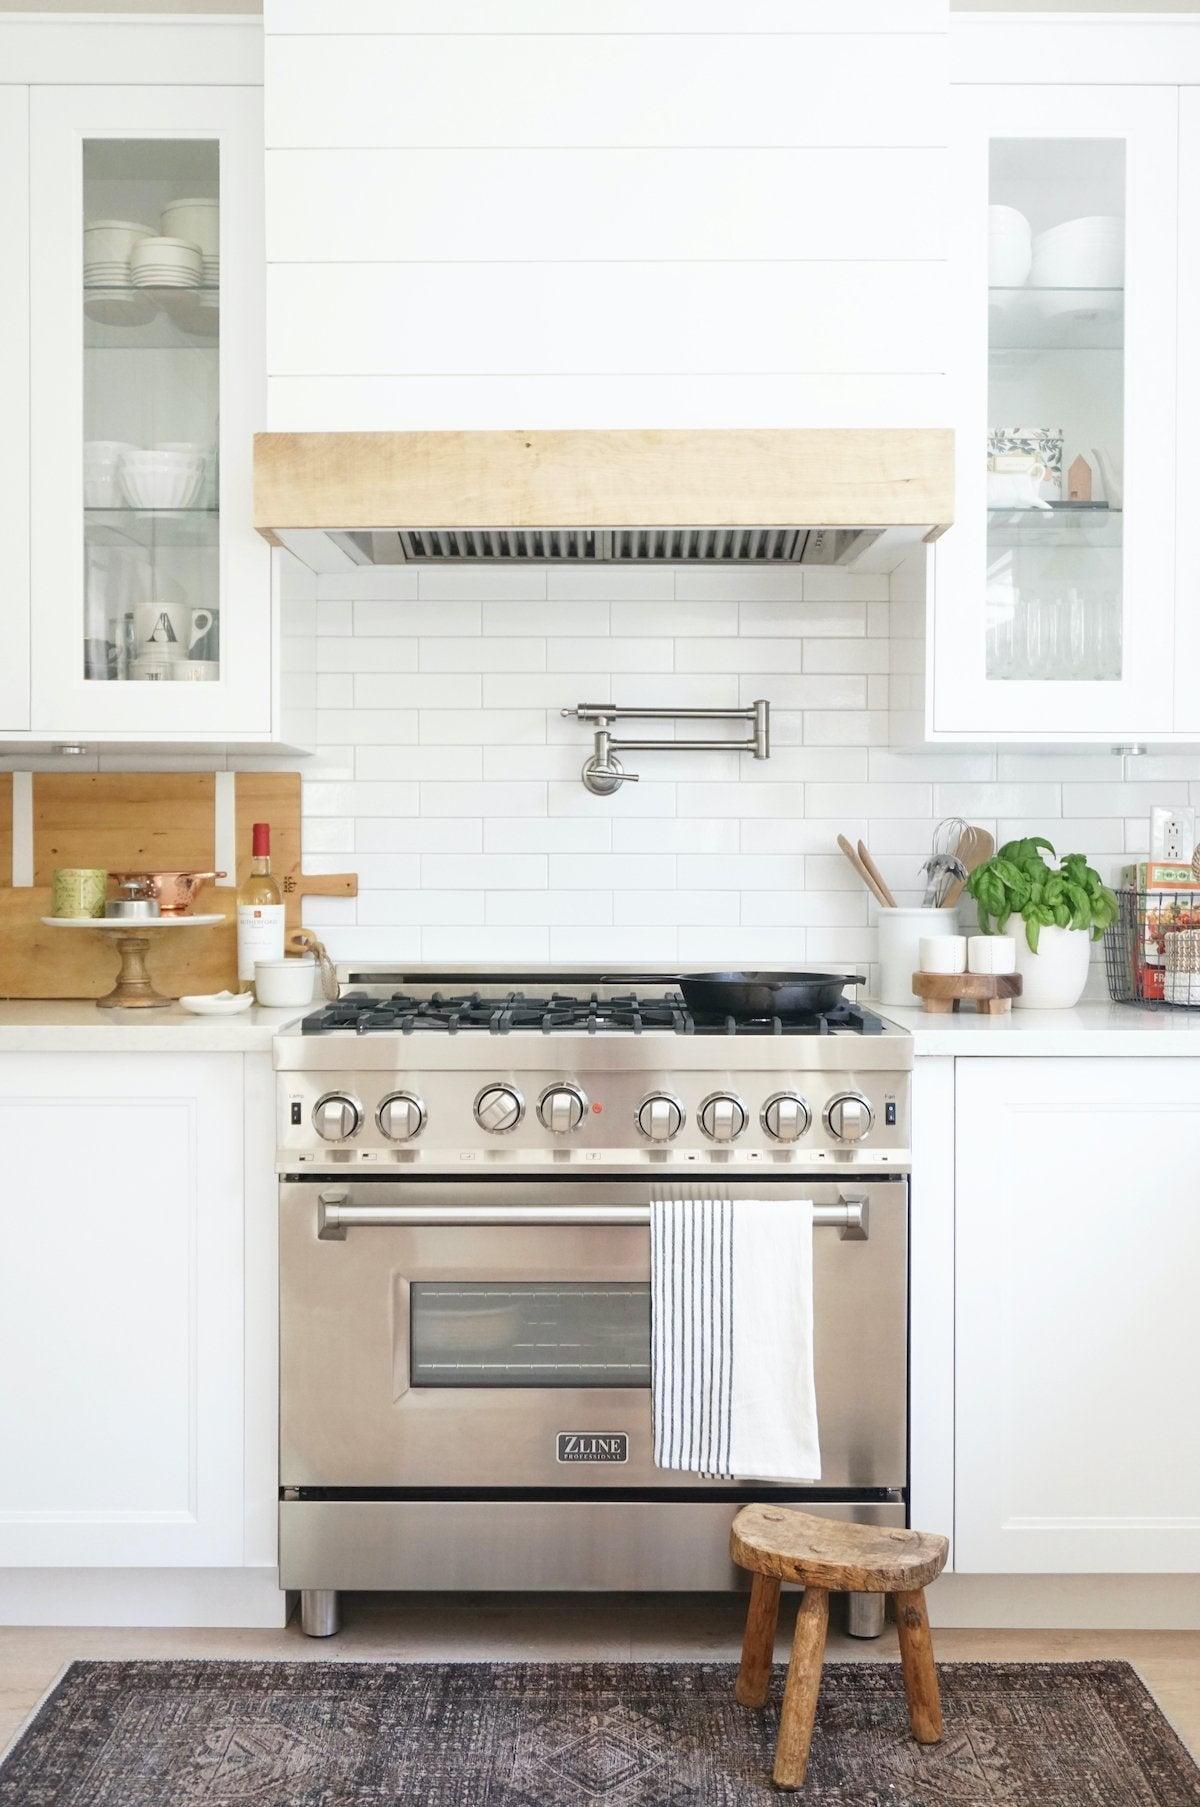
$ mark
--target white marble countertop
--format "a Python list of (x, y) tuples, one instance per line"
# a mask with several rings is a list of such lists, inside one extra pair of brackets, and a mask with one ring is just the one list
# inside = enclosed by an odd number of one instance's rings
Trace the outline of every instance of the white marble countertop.
[[(1085, 1003), (1069, 1011), (1014, 1009), (1008, 1016), (988, 1017), (967, 1010), (939, 1016), (916, 1009), (874, 1005), (885, 1017), (913, 1034), (915, 1056), (1118, 1055), (1136, 1054), (1200, 1056), (1200, 1011), (1152, 1010), (1101, 1002)], [(87, 1000), (73, 1001), (0, 1001), (0, 1052), (115, 1050), (123, 1051), (270, 1052), (274, 1035), (304, 1013), (298, 1008), (269, 1009), (256, 1005), (235, 1017), (199, 1017), (174, 1006), (147, 1012), (102, 1010)]]
[(146, 1011), (101, 1009), (89, 1000), (49, 1001), (0, 1001), (0, 1052), (118, 1051), (123, 1052), (270, 1052), (275, 1033), (304, 1013), (298, 1008), (270, 1009), (256, 1005), (233, 1017), (197, 1016), (175, 1005)]
[(1200, 1055), (1200, 1010), (1160, 1009), (1096, 1002), (1061, 1011), (1015, 1008), (1007, 1015), (987, 1016), (964, 1008), (952, 1014), (931, 1014), (920, 1009), (877, 1006), (881, 1015), (913, 1033), (915, 1056), (1051, 1056)]

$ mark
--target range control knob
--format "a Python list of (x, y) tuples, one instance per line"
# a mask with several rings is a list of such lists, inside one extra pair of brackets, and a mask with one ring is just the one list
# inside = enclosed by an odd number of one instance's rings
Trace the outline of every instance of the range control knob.
[(790, 1092), (779, 1092), (767, 1099), (762, 1109), (761, 1120), (765, 1133), (779, 1143), (791, 1143), (800, 1139), (807, 1131), (811, 1122), (811, 1113), (807, 1103), (800, 1095)]
[(732, 1142), (744, 1131), (747, 1121), (747, 1114), (744, 1103), (734, 1094), (718, 1092), (710, 1095), (703, 1100), (698, 1110), (698, 1122), (703, 1133), (711, 1140), (722, 1143)]
[(477, 1096), (474, 1105), (474, 1115), (480, 1126), (491, 1133), (505, 1133), (514, 1129), (519, 1123), (524, 1113), (524, 1103), (520, 1093), (510, 1086), (502, 1084), (493, 1084), (483, 1088)]
[(426, 1111), (423, 1102), (417, 1095), (406, 1092), (398, 1092), (386, 1096), (378, 1108), (377, 1121), (379, 1129), (388, 1140), (395, 1142), (404, 1142), (412, 1140), (420, 1134), (426, 1122)]
[(353, 1136), (359, 1129), (362, 1119), (361, 1107), (356, 1100), (342, 1093), (330, 1093), (319, 1098), (313, 1108), (313, 1125), (321, 1138), (331, 1142), (345, 1140)]
[(640, 1133), (652, 1142), (663, 1143), (670, 1141), (677, 1135), (684, 1122), (684, 1112), (681, 1103), (672, 1095), (661, 1092), (653, 1092), (645, 1097), (639, 1106), (636, 1115), (636, 1122)]
[(537, 1108), (539, 1118), (545, 1128), (557, 1134), (564, 1134), (577, 1129), (583, 1120), (587, 1107), (587, 1098), (576, 1085), (563, 1084), (547, 1087), (540, 1097)]
[(836, 1140), (853, 1143), (863, 1140), (870, 1132), (873, 1122), (873, 1113), (869, 1102), (862, 1094), (855, 1092), (834, 1094), (825, 1108), (825, 1120), (828, 1131)]

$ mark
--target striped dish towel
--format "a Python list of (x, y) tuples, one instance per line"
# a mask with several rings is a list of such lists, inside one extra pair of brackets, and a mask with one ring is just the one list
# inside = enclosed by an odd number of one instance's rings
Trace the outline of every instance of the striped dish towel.
[(813, 1366), (812, 1201), (791, 1199), (665, 1198), (651, 1202), (652, 1401), (655, 1465), (727, 1478), (816, 1481), (821, 1473)]

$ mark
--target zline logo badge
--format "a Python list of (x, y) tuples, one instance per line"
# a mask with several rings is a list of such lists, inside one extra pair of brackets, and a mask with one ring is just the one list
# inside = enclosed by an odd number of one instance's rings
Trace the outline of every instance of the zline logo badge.
[(562, 1463), (584, 1462), (589, 1463), (624, 1463), (628, 1461), (628, 1433), (592, 1433), (576, 1432), (557, 1434), (557, 1462)]

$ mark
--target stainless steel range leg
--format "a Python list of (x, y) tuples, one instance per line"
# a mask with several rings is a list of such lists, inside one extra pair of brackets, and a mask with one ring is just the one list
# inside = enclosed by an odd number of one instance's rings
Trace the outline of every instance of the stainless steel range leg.
[(339, 1601), (337, 1589), (303, 1589), (301, 1593), (301, 1627), (305, 1635), (320, 1638), (335, 1635), (340, 1629)]
[(847, 1596), (847, 1619), (846, 1628), (849, 1635), (859, 1638), (872, 1639), (880, 1637), (884, 1631), (885, 1609), (885, 1594), (854, 1593)]

